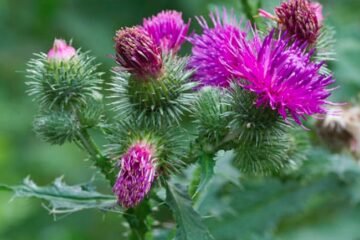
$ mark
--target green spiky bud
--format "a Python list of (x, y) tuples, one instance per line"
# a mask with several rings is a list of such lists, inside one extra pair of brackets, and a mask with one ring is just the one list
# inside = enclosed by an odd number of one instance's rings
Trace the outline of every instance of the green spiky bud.
[(54, 112), (50, 112), (44, 113), (35, 118), (34, 123), (34, 130), (40, 139), (47, 142), (55, 145), (56, 144), (61, 145), (68, 141), (68, 142), (72, 142), (76, 140), (79, 134), (81, 128), (79, 123), (74, 115), (67, 112), (59, 111)]
[(284, 136), (279, 137), (269, 137), (266, 139), (262, 139), (258, 144), (254, 144), (254, 142), (246, 141), (240, 141), (238, 146), (235, 150), (236, 157), (235, 158), (235, 163), (239, 168), (242, 172), (250, 174), (261, 175), (267, 175), (278, 172), (285, 167), (288, 161), (288, 157), (286, 153), (289, 148), (288, 139)]
[(256, 107), (255, 103), (256, 97), (254, 94), (248, 91), (244, 90), (236, 84), (232, 84), (229, 91), (229, 95), (231, 110), (225, 114), (231, 118), (230, 126), (233, 132), (238, 132), (238, 140), (244, 142), (251, 142), (258, 145), (270, 137), (283, 135), (289, 127), (280, 116), (277, 112), (268, 107)]
[(228, 131), (229, 118), (225, 116), (225, 113), (229, 111), (229, 107), (226, 99), (228, 96), (222, 89), (216, 88), (204, 88), (200, 91), (199, 96), (194, 105), (192, 109), (192, 115), (199, 131), (199, 135), (205, 138), (209, 142), (215, 143), (221, 141)]
[(188, 80), (192, 72), (185, 69), (187, 59), (170, 56), (164, 57), (164, 65), (163, 74), (157, 77), (149, 77), (146, 79), (140, 79), (126, 71), (114, 71), (115, 75), (109, 89), (113, 93), (111, 97), (115, 100), (112, 103), (113, 109), (122, 117), (131, 117), (142, 123), (147, 122), (154, 126), (171, 125), (178, 124), (185, 112), (187, 112), (195, 98), (194, 88), (197, 84)]
[[(26, 83), (29, 87), (27, 92), (40, 104), (43, 109), (61, 109), (78, 108), (87, 104), (89, 99), (98, 99), (102, 97), (100, 92), (102, 82), (101, 77), (102, 73), (97, 72), (98, 65), (94, 63), (94, 58), (89, 56), (88, 53), (83, 53), (78, 50), (74, 56), (68, 56), (58, 55), (61, 53), (55, 53), (49, 52), (49, 57), (46, 53), (35, 54), (36, 58), (30, 60), (28, 64), (27, 76), (30, 80)], [(55, 50), (59, 50), (57, 47)]]
[(237, 135), (233, 143), (235, 155), (235, 163), (242, 172), (254, 175), (265, 175), (276, 174), (285, 169), (294, 169), (301, 163), (304, 158), (305, 143), (301, 134), (295, 136), (289, 124), (285, 123), (278, 113), (269, 107), (258, 107), (255, 105), (256, 97), (253, 93), (243, 89), (237, 85), (233, 84), (229, 90), (229, 95), (228, 102), (230, 109), (225, 115), (231, 118), (230, 125), (230, 131)]

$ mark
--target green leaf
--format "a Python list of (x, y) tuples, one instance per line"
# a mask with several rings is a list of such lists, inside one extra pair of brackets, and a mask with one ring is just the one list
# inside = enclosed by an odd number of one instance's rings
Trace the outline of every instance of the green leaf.
[(173, 212), (177, 225), (176, 240), (205, 240), (214, 239), (211, 235), (209, 231), (202, 221), (201, 216), (193, 209), (191, 200), (186, 193), (188, 192), (180, 188), (180, 186), (175, 186), (167, 185), (166, 188), (166, 202), (169, 206)]
[(39, 186), (29, 178), (25, 179), (22, 185), (14, 186), (0, 185), (0, 191), (4, 190), (13, 192), (15, 197), (35, 197), (49, 202), (49, 206), (47, 208), (51, 214), (56, 214), (71, 213), (86, 209), (96, 208), (97, 209), (111, 211), (120, 211), (117, 208), (116, 198), (112, 195), (105, 195), (97, 192), (89, 185), (81, 185), (69, 186), (64, 183), (62, 177), (58, 177), (51, 185), (45, 186)]
[(200, 159), (200, 179), (196, 192), (194, 193), (193, 198), (200, 192), (202, 192), (207, 186), (209, 182), (214, 174), (215, 161), (212, 155), (203, 154)]

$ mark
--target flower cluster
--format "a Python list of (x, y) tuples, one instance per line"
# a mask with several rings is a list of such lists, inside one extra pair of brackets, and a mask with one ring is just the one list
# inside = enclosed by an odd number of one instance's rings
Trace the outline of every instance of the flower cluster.
[(143, 25), (119, 30), (114, 37), (117, 63), (126, 70), (142, 78), (151, 76), (156, 78), (160, 75), (163, 63), (162, 53), (176, 53), (180, 48), (184, 41), (187, 34), (190, 22), (185, 24), (182, 18), (182, 14), (175, 11), (163, 11), (157, 15), (143, 21)]
[[(239, 26), (231, 26), (235, 30), (229, 31), (229, 26), (215, 21), (213, 15), (211, 17), (216, 24), (214, 29), (209, 30), (207, 25), (201, 18), (200, 23), (204, 32), (201, 36), (196, 35), (190, 40), (193, 44), (193, 54), (190, 61), (190, 66), (196, 70), (195, 79), (201, 81), (203, 85), (228, 86), (230, 81), (235, 81), (243, 88), (257, 94), (256, 106), (269, 107), (276, 111), (286, 120), (289, 114), (298, 124), (309, 115), (322, 114), (326, 112), (325, 106), (328, 102), (330, 91), (327, 87), (334, 82), (334, 78), (318, 73), (323, 63), (314, 63), (311, 58), (313, 53), (307, 51), (307, 44), (303, 43), (290, 35), (284, 35), (276, 36), (274, 29), (263, 39), (255, 29), (252, 39), (246, 38), (245, 34), (241, 34)], [(282, 7), (288, 4), (300, 5), (291, 0)], [(312, 34), (312, 29), (303, 29), (307, 33)], [(228, 18), (224, 13), (223, 18)], [(297, 16), (302, 16), (300, 12)]]
[[(260, 32), (249, 23), (244, 24), (231, 12), (216, 10), (210, 14), (210, 24), (202, 17), (196, 18), (203, 32), (188, 35), (190, 23), (183, 20), (182, 13), (175, 11), (163, 11), (152, 17), (143, 19), (141, 25), (120, 28), (114, 36), (115, 64), (112, 81), (108, 84), (109, 104), (117, 115), (112, 119), (103, 114), (107, 105), (103, 102), (101, 73), (96, 70), (98, 65), (93, 63), (93, 59), (62, 40), (56, 39), (52, 48), (47, 54), (43, 53), (29, 62), (29, 92), (41, 104), (40, 113), (34, 123), (36, 131), (41, 138), (53, 144), (73, 142), (89, 153), (95, 164), (110, 182), (119, 204), (126, 209), (136, 207), (149, 193), (158, 177), (164, 185), (170, 174), (178, 171), (185, 165), (200, 161), (200, 168), (212, 166), (217, 153), (230, 150), (234, 156), (233, 162), (245, 173), (271, 174), (296, 164), (304, 145), (291, 131), (298, 125), (303, 126), (307, 116), (326, 115), (334, 78), (329, 74), (323, 75), (320, 70), (324, 63), (318, 61), (316, 48), (320, 29), (323, 25), (322, 5), (308, 0), (287, 0), (274, 9), (275, 16), (260, 9), (260, 14), (277, 22), (273, 29)], [(108, 142), (104, 155), (92, 139), (88, 130), (93, 127), (100, 130)], [(187, 57), (179, 56), (179, 50), (186, 40), (192, 45), (191, 55)], [(194, 181), (198, 193), (206, 185), (203, 174)], [(353, 144), (357, 138), (351, 137), (345, 142)], [(114, 162), (119, 162), (120, 169), (114, 170)], [(328, 124), (323, 124), (327, 131)]]

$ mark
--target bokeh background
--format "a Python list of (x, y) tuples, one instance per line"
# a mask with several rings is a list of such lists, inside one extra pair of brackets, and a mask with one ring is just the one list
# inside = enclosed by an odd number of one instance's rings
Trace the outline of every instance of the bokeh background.
[[(63, 174), (66, 182), (72, 184), (88, 181), (95, 173), (89, 162), (84, 161), (85, 155), (72, 145), (51, 146), (38, 140), (32, 130), (32, 121), (38, 107), (26, 94), (24, 70), (33, 52), (46, 51), (50, 48), (55, 37), (73, 40), (73, 45), (92, 52), (102, 64), (102, 70), (107, 72), (106, 78), (109, 79), (108, 71), (114, 64), (110, 56), (113, 52), (113, 43), (112, 38), (116, 30), (123, 26), (137, 25), (143, 18), (154, 14), (163, 9), (175, 9), (183, 12), (186, 19), (196, 15), (206, 15), (212, 4), (234, 5), (236, 9), (240, 4), (238, 0), (214, 1), (206, 0), (53, 0), (0, 0), (0, 182), (15, 185), (20, 183), (29, 174), (38, 184), (47, 184)], [(13, 202), (11, 193), (0, 192), (0, 240), (28, 240), (126, 239), (121, 237), (124, 230), (121, 217), (115, 214), (105, 214), (94, 210), (90, 210), (59, 218), (55, 222), (37, 199), (15, 199)], [(339, 101), (346, 101), (360, 92), (360, 0), (323, 0), (324, 12), (328, 23), (334, 26), (337, 32), (336, 52), (338, 60), (331, 65), (340, 87), (334, 98)], [(343, 212), (331, 219), (323, 219), (317, 222), (318, 227), (314, 228), (311, 223), (299, 226), (297, 233), (290, 238), (280, 235), (279, 239), (360, 239), (360, 209), (356, 208)], [(193, 19), (192, 30), (196, 30), (198, 24)], [(338, 221), (343, 221), (340, 225)]]

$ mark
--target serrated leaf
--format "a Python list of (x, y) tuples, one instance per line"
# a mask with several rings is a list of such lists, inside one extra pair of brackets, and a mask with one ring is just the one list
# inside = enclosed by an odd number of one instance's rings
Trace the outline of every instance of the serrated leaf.
[(200, 215), (193, 209), (191, 200), (189, 196), (187, 195), (187, 191), (183, 190), (180, 186), (176, 185), (177, 186), (166, 185), (166, 202), (169, 206), (173, 212), (177, 225), (176, 237), (174, 238), (177, 240), (212, 240), (214, 239), (207, 228), (204, 224), (202, 220)]
[(69, 186), (64, 183), (62, 177), (58, 177), (51, 185), (45, 186), (39, 186), (29, 178), (25, 179), (22, 185), (14, 186), (0, 185), (0, 191), (3, 190), (11, 191), (14, 193), (14, 197), (35, 197), (49, 202), (48, 210), (53, 214), (71, 213), (86, 209), (90, 209), (111, 210), (116, 211), (117, 204), (116, 203), (116, 198), (112, 195), (101, 194), (88, 186), (84, 185), (79, 185)]

